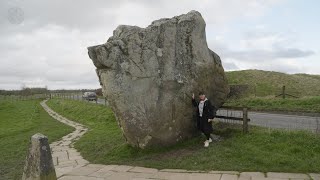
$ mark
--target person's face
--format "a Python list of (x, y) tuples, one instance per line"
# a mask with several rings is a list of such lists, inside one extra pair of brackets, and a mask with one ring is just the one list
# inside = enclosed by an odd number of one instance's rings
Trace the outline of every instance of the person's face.
[(199, 95), (199, 99), (202, 100), (206, 99), (205, 98), (205, 95)]

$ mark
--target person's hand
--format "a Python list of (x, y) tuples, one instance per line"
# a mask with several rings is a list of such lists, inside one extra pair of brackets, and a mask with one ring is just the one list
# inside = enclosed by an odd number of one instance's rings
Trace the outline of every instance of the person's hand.
[(193, 92), (192, 97), (193, 100), (195, 97)]

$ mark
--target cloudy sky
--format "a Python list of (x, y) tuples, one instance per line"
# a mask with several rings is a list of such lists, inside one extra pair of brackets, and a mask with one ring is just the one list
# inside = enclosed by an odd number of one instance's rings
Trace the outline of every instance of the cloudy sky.
[(95, 68), (88, 56), (86, 47), (106, 42), (116, 27), (121, 24), (136, 25), (142, 27), (148, 26), (153, 20), (165, 17), (171, 17), (195, 10), (199, 11), (207, 23), (206, 30), (208, 44), (210, 48), (221, 56), (225, 70), (261, 69), (291, 73), (301, 73), (320, 74), (319, 33), (320, 1), (314, 0), (303, 1), (298, 0), (152, 0), (71, 0), (0, 0), (0, 89), (20, 89), (23, 85), (35, 87), (47, 85), (49, 89), (94, 88), (100, 88), (95, 72)]

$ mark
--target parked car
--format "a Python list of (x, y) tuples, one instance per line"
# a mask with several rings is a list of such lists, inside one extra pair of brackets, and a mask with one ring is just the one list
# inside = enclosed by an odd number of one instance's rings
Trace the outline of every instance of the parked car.
[(97, 101), (97, 94), (94, 92), (85, 92), (82, 97), (84, 101), (85, 100), (92, 101)]

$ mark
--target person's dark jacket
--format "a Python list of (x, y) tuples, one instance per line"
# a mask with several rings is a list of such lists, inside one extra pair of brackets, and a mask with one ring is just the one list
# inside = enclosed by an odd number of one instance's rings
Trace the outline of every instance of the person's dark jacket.
[(212, 122), (208, 122), (208, 119), (212, 119), (215, 117), (216, 111), (214, 107), (211, 103), (210, 100), (205, 100), (203, 110), (202, 117), (200, 117), (199, 108), (198, 109), (199, 103), (199, 102), (194, 99), (192, 99), (192, 103), (194, 107), (196, 107), (197, 125), (198, 129), (202, 131), (204, 133), (212, 133), (213, 129), (212, 126)]

